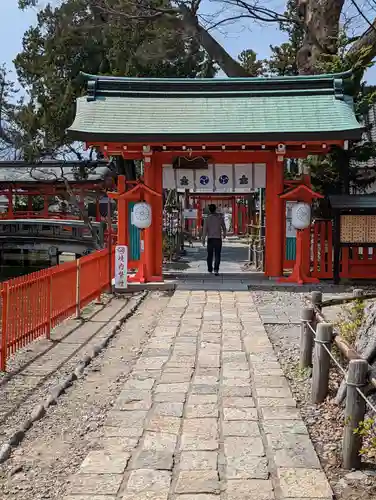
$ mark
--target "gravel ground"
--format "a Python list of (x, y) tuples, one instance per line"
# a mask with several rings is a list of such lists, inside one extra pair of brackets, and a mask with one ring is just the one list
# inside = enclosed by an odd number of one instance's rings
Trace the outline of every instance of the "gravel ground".
[[(41, 338), (29, 344), (15, 353), (8, 361), (7, 370), (0, 382), (0, 443), (6, 441), (20, 426), (29, 416), (34, 407), (41, 404), (48, 395), (49, 391), (74, 370), (75, 366), (85, 355), (90, 353), (92, 349), (98, 343), (102, 329), (111, 327), (110, 321), (125, 316), (134, 304), (134, 299), (129, 304), (128, 299), (120, 298), (114, 298), (110, 301), (107, 296), (104, 303), (107, 303), (106, 312), (102, 306), (89, 305), (82, 314), (82, 322), (73, 319), (69, 319), (58, 326), (51, 334), (51, 341)], [(82, 326), (86, 330), (82, 336)], [(55, 361), (51, 364), (52, 355)], [(107, 316), (104, 321), (103, 312)], [(44, 370), (48, 366), (50, 370)]]
[[(311, 383), (310, 373), (304, 373), (298, 368), (300, 329), (299, 325), (265, 325), (266, 329), (297, 402), (320, 460), (338, 500), (376, 500), (376, 464), (365, 464), (366, 469), (350, 473), (341, 469), (341, 452), (343, 428), (343, 409), (333, 403), (332, 399), (335, 395), (341, 379), (336, 370), (332, 367), (330, 381), (330, 392), (329, 397), (323, 404), (315, 406), (310, 403)], [(286, 315), (286, 307), (290, 308), (292, 316), (303, 306), (304, 293), (277, 292), (253, 292), (253, 297), (257, 306), (262, 308), (266, 300), (273, 305), (277, 315)]]
[[(169, 295), (155, 292), (149, 295), (136, 312), (125, 324), (108, 346), (85, 371), (84, 376), (75, 382), (59, 399), (57, 405), (48, 409), (46, 416), (29, 430), (24, 441), (14, 451), (10, 459), (0, 466), (0, 499), (25, 500), (60, 499), (64, 496), (67, 478), (75, 472), (90, 449), (95, 449), (104, 417), (116, 398), (145, 341), (153, 330), (160, 315), (169, 301)], [(129, 303), (129, 309), (134, 305), (132, 298)], [(45, 396), (49, 393), (46, 386)]]

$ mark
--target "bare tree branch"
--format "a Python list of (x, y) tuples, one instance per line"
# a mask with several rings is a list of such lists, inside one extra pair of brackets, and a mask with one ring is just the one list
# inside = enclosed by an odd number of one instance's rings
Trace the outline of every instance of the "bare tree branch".
[[(101, 247), (98, 233), (94, 227), (88, 215), (85, 210), (83, 210), (74, 193), (71, 187), (64, 171), (64, 162), (58, 167), (58, 171), (50, 169), (46, 170), (41, 164), (37, 164), (29, 172), (31, 177), (36, 180), (40, 181), (42, 176), (45, 180), (46, 175), (54, 177), (56, 183), (61, 182), (64, 184), (65, 190), (62, 195), (67, 203), (75, 206), (80, 215), (81, 219), (89, 230), (91, 234), (95, 248), (99, 250)], [(38, 173), (42, 175), (39, 176), (35, 175)]]

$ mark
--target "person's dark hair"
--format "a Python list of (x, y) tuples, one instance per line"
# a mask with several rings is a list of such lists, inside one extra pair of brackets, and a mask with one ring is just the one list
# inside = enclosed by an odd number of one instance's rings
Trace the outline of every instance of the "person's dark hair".
[(216, 205), (214, 204), (210, 204), (208, 208), (209, 208), (209, 212), (213, 214), (214, 213), (216, 212)]

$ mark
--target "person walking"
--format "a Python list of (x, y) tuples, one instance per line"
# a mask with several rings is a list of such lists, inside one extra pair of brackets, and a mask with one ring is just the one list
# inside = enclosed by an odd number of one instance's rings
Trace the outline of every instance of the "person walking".
[(226, 228), (223, 216), (216, 211), (216, 205), (210, 203), (209, 208), (209, 213), (204, 222), (202, 238), (203, 245), (204, 247), (207, 239), (207, 264), (209, 273), (213, 273), (213, 254), (214, 256), (214, 274), (218, 277), (221, 258), (222, 242), (222, 236), (226, 238)]

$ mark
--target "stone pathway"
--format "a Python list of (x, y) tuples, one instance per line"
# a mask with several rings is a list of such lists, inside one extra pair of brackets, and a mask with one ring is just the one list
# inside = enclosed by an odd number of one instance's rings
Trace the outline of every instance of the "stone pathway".
[(249, 292), (210, 292), (177, 290), (140, 356), (113, 407), (107, 415), (98, 449), (88, 453), (77, 473), (68, 480), (66, 500), (216, 500), (331, 499), (332, 494), (296, 405), (256, 310)]
[(248, 285), (252, 283), (260, 285), (269, 281), (264, 277), (263, 273), (244, 270), (244, 266), (248, 261), (248, 245), (242, 241), (228, 239), (223, 241), (220, 270), (219, 276), (215, 276), (207, 272), (207, 262), (206, 264), (207, 253), (206, 249), (201, 243), (195, 242), (192, 248), (186, 246), (186, 256), (179, 262), (170, 264), (166, 264), (165, 273), (165, 278), (177, 279), (180, 289), (189, 290), (207, 290), (220, 291), (230, 290), (235, 291), (244, 290), (248, 290)]

